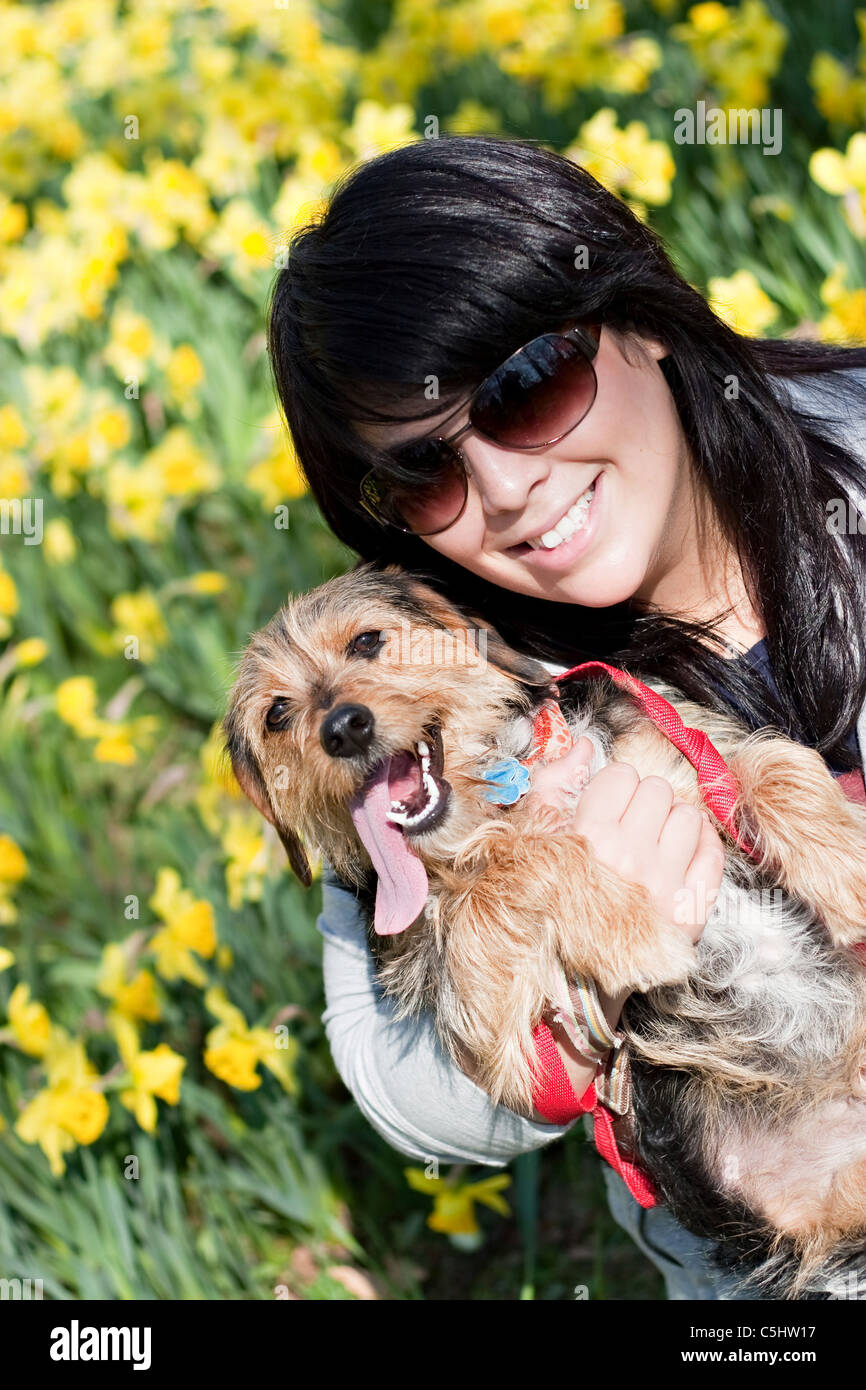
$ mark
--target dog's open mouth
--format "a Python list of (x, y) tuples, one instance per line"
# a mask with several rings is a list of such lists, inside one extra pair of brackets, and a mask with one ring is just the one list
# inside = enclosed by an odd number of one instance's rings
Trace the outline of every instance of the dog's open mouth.
[(424, 907), (428, 891), (427, 875), (422, 862), (409, 843), (410, 838), (434, 828), (443, 817), (451, 792), (450, 784), (442, 778), (443, 756), (441, 733), (438, 726), (424, 730), (422, 739), (410, 750), (405, 750), (380, 762), (349, 802), (349, 808), (356, 830), (372, 861), (378, 880), (374, 926), (379, 935), (398, 934), (411, 925)]
[(401, 826), (405, 834), (415, 834), (430, 830), (441, 820), (450, 794), (450, 786), (441, 776), (444, 761), (440, 728), (436, 726), (425, 732), (429, 737), (418, 741), (412, 750), (393, 755), (389, 763), (387, 781), (391, 801), (386, 817), (391, 823)]

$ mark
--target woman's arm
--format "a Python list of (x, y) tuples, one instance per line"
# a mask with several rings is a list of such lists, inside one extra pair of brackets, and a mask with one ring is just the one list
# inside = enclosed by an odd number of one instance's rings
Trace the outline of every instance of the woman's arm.
[(520, 1154), (538, 1148), (565, 1134), (570, 1127), (533, 1121), (492, 1103), (486, 1094), (450, 1060), (436, 1037), (430, 1017), (395, 1020), (392, 1002), (384, 997), (376, 980), (373, 959), (367, 944), (363, 909), (352, 891), (341, 884), (327, 864), (322, 873), (323, 908), (316, 924), (324, 939), (324, 978), (327, 1006), (323, 1019), (336, 1068), (368, 1121), (391, 1146), (419, 1161), (462, 1162), (502, 1167)]

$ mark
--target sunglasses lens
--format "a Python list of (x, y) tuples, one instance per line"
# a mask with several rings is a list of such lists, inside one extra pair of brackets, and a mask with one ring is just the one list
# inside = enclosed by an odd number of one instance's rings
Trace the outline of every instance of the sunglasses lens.
[(459, 518), (467, 498), (467, 481), (459, 453), (449, 445), (437, 440), (425, 439), (408, 445), (393, 454), (402, 467), (414, 473), (417, 480), (409, 484), (383, 483), (381, 504), (378, 509), (385, 519), (418, 535), (430, 534), (445, 529)]
[(474, 402), (471, 421), (484, 434), (502, 444), (520, 448), (531, 448), (553, 441), (568, 432), (589, 410), (596, 395), (596, 378), (592, 364), (578, 346), (561, 335), (542, 335), (506, 362), (487, 379)]

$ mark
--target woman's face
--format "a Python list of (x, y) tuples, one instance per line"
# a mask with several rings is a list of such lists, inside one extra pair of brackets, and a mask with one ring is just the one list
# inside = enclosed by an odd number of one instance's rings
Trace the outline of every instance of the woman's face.
[[(470, 429), (459, 441), (470, 480), (468, 502), (461, 518), (446, 530), (423, 539), (428, 546), (470, 571), (503, 588), (556, 601), (603, 608), (632, 598), (651, 600), (663, 586), (666, 574), (684, 559), (692, 514), (687, 442), (668, 386), (658, 364), (668, 350), (656, 340), (630, 338), (625, 357), (621, 339), (605, 326), (595, 361), (598, 384), (597, 397), (587, 416), (557, 444), (519, 453), (489, 442)], [(468, 421), (468, 409), (426, 421), (421, 432), (410, 424), (363, 425), (365, 437), (387, 449), (437, 431), (447, 419), (449, 436)], [(549, 543), (562, 535), (562, 544), (534, 548), (526, 542), (544, 535)], [(573, 508), (572, 524), (559, 522)], [(575, 507), (594, 484), (594, 494)]]

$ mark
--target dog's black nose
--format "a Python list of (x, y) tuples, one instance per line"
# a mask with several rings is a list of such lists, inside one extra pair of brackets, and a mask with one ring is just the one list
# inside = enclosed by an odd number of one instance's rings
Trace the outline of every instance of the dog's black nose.
[(331, 711), (323, 721), (320, 732), (321, 743), (327, 753), (333, 757), (352, 757), (367, 750), (372, 739), (374, 728), (374, 717), (370, 709), (360, 704), (344, 704)]

